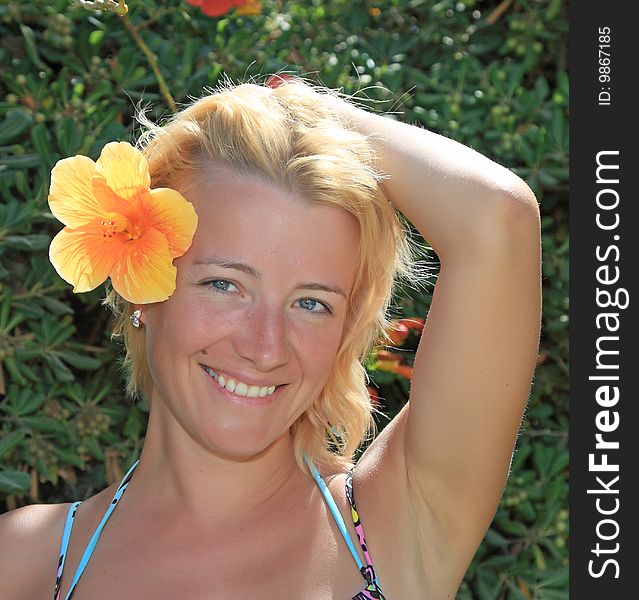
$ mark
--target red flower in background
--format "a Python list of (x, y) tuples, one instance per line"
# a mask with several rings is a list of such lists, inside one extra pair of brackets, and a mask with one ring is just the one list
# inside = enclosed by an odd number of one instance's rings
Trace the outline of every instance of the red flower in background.
[(261, 2), (254, 0), (186, 0), (187, 3), (193, 6), (198, 6), (205, 15), (213, 17), (225, 15), (232, 7), (239, 7), (236, 12), (239, 15), (255, 15), (261, 13)]
[(367, 386), (368, 391), (371, 399), (371, 403), (374, 407), (379, 409), (381, 406), (381, 402), (378, 394), (376, 389), (371, 386)]
[(287, 81), (294, 81), (295, 77), (282, 73), (280, 74), (273, 75), (267, 80), (266, 85), (271, 88), (276, 88)]

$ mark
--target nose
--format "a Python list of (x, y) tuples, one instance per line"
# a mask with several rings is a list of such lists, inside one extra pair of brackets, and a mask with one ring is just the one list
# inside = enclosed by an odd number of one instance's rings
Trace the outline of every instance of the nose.
[(267, 372), (286, 364), (289, 357), (289, 352), (286, 317), (281, 309), (276, 306), (270, 306), (265, 303), (257, 304), (247, 316), (240, 333), (235, 338), (235, 349), (238, 354), (253, 363), (254, 367), (260, 371)]

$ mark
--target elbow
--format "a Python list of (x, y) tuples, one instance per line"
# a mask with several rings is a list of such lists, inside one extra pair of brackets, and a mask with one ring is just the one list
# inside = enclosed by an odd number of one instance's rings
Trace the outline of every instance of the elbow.
[(534, 219), (539, 220), (540, 214), (539, 204), (534, 193), (527, 183), (515, 175), (499, 187), (498, 195), (499, 199), (497, 203), (500, 207), (501, 211), (512, 219)]
[(518, 181), (507, 187), (500, 188), (496, 194), (491, 215), (487, 222), (488, 226), (482, 228), (484, 233), (483, 238), (484, 247), (493, 248), (494, 251), (503, 252), (512, 256), (515, 249), (522, 249), (529, 254), (534, 248), (539, 249), (541, 241), (541, 221), (539, 205), (534, 194), (525, 182), (517, 177)]
[(523, 228), (540, 233), (540, 210), (538, 201), (530, 187), (519, 177), (513, 176), (515, 178), (499, 189), (495, 210), (498, 219), (504, 226), (508, 230)]

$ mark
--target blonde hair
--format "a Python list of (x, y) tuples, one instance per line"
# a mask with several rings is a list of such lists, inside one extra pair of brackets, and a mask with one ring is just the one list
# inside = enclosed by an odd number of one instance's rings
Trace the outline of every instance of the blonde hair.
[[(366, 137), (348, 127), (336, 117), (330, 106), (331, 90), (315, 87), (302, 79), (288, 77), (275, 87), (250, 83), (236, 84), (226, 81), (173, 116), (161, 127), (149, 121), (141, 109), (135, 117), (147, 129), (138, 139), (137, 146), (148, 158), (152, 187), (175, 187), (176, 182), (196, 178), (211, 161), (226, 161), (238, 174), (256, 175), (297, 193), (308, 202), (341, 207), (357, 219), (360, 230), (360, 248), (354, 285), (348, 304), (344, 334), (328, 380), (318, 398), (291, 427), (297, 464), (305, 473), (304, 454), (313, 462), (342, 472), (352, 466), (355, 453), (362, 442), (377, 433), (373, 406), (367, 389), (368, 379), (365, 362), (371, 351), (381, 341), (391, 341), (385, 333), (391, 320), (388, 313), (398, 280), (417, 281), (419, 276), (411, 249), (410, 231), (379, 185), (385, 176), (376, 170), (373, 146)], [(113, 336), (123, 336), (125, 351), (122, 365), (126, 378), (126, 394), (130, 399), (141, 395), (150, 402), (153, 383), (147, 362), (144, 329), (135, 329), (130, 322), (131, 305), (110, 288), (104, 302), (115, 314)]]

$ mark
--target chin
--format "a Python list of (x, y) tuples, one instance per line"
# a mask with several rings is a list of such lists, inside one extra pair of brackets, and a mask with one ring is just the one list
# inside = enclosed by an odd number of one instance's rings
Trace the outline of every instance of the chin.
[(204, 437), (208, 438), (206, 446), (211, 453), (230, 461), (239, 462), (243, 462), (251, 459), (261, 454), (274, 444), (279, 438), (271, 436), (266, 432), (259, 433), (246, 431), (236, 431), (225, 430), (227, 431)]

